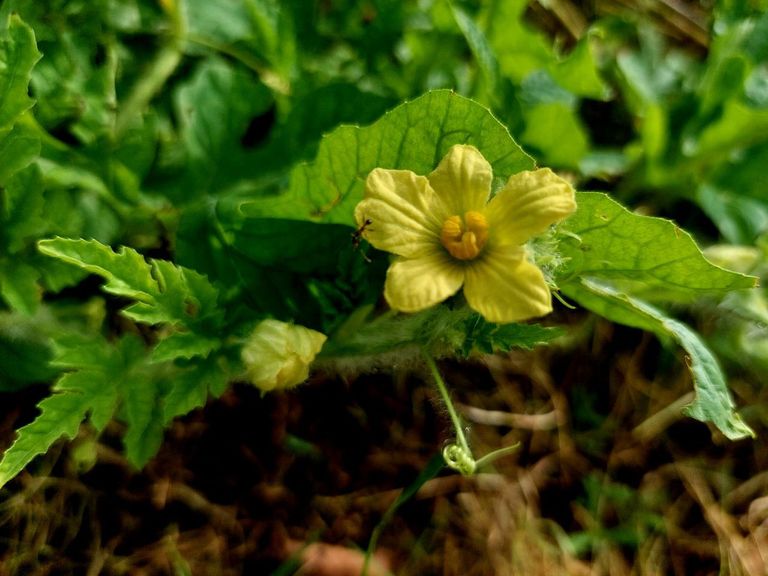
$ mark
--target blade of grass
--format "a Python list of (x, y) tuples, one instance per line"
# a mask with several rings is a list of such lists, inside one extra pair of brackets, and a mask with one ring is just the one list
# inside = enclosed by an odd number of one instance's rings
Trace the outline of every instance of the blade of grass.
[(437, 453), (430, 460), (414, 481), (406, 488), (401, 493), (398, 497), (386, 511), (382, 518), (373, 531), (366, 552), (364, 565), (360, 576), (367, 576), (370, 562), (377, 545), (379, 539), (383, 531), (395, 515), (398, 509), (406, 502), (412, 498), (425, 483), (435, 477), (443, 467), (445, 463), (441, 453)]

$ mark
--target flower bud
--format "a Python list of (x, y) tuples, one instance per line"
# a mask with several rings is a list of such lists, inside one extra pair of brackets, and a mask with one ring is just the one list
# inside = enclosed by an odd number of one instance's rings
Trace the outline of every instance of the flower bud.
[(264, 392), (296, 386), (306, 380), (309, 374), (309, 366), (322, 347), (327, 338), (324, 334), (298, 325), (290, 324), (271, 319), (267, 319), (258, 324), (249, 337), (241, 352), (241, 356), (246, 368), (246, 375), (249, 382)]

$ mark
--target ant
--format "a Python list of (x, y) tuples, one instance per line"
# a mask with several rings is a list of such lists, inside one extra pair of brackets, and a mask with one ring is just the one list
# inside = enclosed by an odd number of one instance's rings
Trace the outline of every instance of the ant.
[[(356, 231), (352, 233), (352, 240), (353, 248), (356, 250), (360, 248), (360, 244), (362, 239), (362, 235), (368, 227), (372, 222), (371, 218), (367, 218), (363, 223)], [(363, 257), (367, 262), (371, 262), (370, 258), (365, 254), (363, 254)]]

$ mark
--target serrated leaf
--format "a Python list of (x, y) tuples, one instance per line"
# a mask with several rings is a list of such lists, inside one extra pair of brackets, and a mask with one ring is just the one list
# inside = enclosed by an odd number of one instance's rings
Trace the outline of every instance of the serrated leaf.
[(116, 253), (109, 247), (94, 240), (76, 240), (56, 238), (37, 243), (41, 252), (101, 276), (107, 280), (104, 291), (139, 301), (123, 311), (129, 317), (139, 322), (154, 324), (165, 322), (191, 326), (217, 316), (220, 312), (217, 308), (218, 291), (206, 278), (195, 271), (174, 265), (168, 261), (156, 260), (146, 261), (143, 256), (131, 248), (123, 247)]
[(467, 322), (466, 339), (461, 351), (462, 355), (466, 357), (474, 350), (489, 354), (500, 352), (507, 352), (515, 348), (532, 349), (538, 345), (545, 344), (558, 337), (564, 333), (562, 329), (555, 327), (547, 327), (536, 324), (508, 324), (500, 325), (487, 322), (479, 315), (475, 314)]
[(217, 338), (212, 338), (190, 332), (177, 332), (161, 340), (155, 347), (153, 351), (152, 358), (154, 362), (161, 362), (174, 360), (178, 358), (190, 359), (197, 356), (206, 357), (213, 350), (221, 346), (221, 341)]
[(159, 381), (136, 370), (130, 378), (125, 378), (121, 386), (124, 414), (127, 424), (127, 428), (123, 441), (128, 461), (138, 468), (142, 468), (157, 451), (162, 443), (164, 427), (160, 400), (162, 393), (158, 385)]
[(579, 286), (572, 285), (564, 292), (569, 296), (594, 312), (612, 321), (650, 331), (661, 337), (674, 339), (688, 354), (688, 366), (692, 374), (696, 397), (693, 403), (685, 408), (685, 414), (704, 422), (711, 422), (727, 437), (732, 440), (756, 436), (752, 430), (735, 411), (735, 406), (728, 389), (722, 372), (714, 356), (697, 334), (683, 323), (669, 317), (661, 311), (643, 301), (623, 293), (597, 280), (584, 278)]
[(163, 399), (163, 421), (167, 423), (177, 416), (184, 415), (194, 409), (204, 406), (209, 396), (218, 397), (225, 391), (229, 381), (229, 376), (220, 359), (210, 357), (204, 360), (196, 362), (190, 367), (176, 376), (173, 380), (169, 392)]
[(352, 224), (354, 207), (363, 198), (364, 182), (369, 172), (375, 168), (408, 169), (420, 174), (430, 173), (452, 145), (462, 143), (475, 145), (490, 162), (497, 184), (504, 182), (514, 173), (533, 168), (534, 163), (513, 140), (508, 131), (486, 108), (451, 91), (440, 90), (428, 93), (391, 111), (372, 125), (364, 128), (347, 126), (340, 127), (322, 140), (316, 160), (312, 163), (297, 166), (292, 172), (288, 189), (278, 197), (261, 198), (243, 203), (239, 208), (246, 216), (325, 221), (335, 223)]
[(76, 435), (89, 407), (89, 401), (81, 394), (55, 394), (41, 401), (38, 407), (42, 413), (33, 422), (19, 429), (17, 439), (4, 454), (0, 466), (0, 488), (20, 472), (37, 456), (46, 452), (54, 442), (63, 437), (71, 439)]
[(758, 282), (755, 277), (729, 271), (715, 265), (706, 259), (690, 235), (668, 220), (634, 214), (602, 193), (577, 192), (577, 212), (562, 225), (562, 230), (572, 236), (561, 241), (561, 253), (567, 262), (556, 281), (565, 290), (570, 283), (578, 284), (580, 277), (596, 278), (634, 296), (652, 301), (692, 302), (704, 295), (718, 295), (733, 290), (751, 288)]
[(0, 487), (14, 477), (38, 455), (46, 452), (54, 442), (63, 437), (73, 439), (87, 414), (91, 412), (91, 420), (97, 430), (102, 430), (114, 411), (117, 398), (117, 384), (125, 372), (118, 353), (104, 339), (69, 336), (66, 342), (57, 347), (58, 365), (69, 367), (79, 364), (80, 359), (88, 359), (80, 371), (64, 374), (53, 387), (53, 394), (38, 405), (41, 413), (33, 422), (19, 429), (17, 439), (4, 454), (0, 466)]
[(36, 44), (34, 31), (15, 14), (10, 16), (8, 23), (8, 35), (0, 39), (0, 62), (4, 63), (0, 71), (0, 94), (4, 95), (0, 101), (0, 131), (9, 129), (18, 118), (22, 114), (31, 108), (35, 102), (28, 96), (28, 86), (30, 81), (32, 69), (41, 56)]

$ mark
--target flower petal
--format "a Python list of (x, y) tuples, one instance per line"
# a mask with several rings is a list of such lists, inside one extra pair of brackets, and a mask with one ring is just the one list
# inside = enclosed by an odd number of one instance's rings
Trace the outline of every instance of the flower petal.
[(391, 308), (405, 312), (415, 312), (425, 309), (442, 301), (454, 294), (460, 289), (464, 279), (464, 267), (455, 263), (443, 250), (434, 250), (430, 253), (415, 259), (397, 258), (389, 267), (385, 284), (384, 295)]
[(443, 213), (439, 208), (440, 202), (426, 177), (404, 170), (392, 170), (377, 168), (370, 173), (366, 181), (365, 199), (356, 206), (355, 219), (363, 237), (376, 248), (406, 257), (417, 257), (435, 248), (438, 244), (442, 221), (435, 213)]
[(490, 322), (503, 323), (515, 322), (544, 315), (552, 311), (551, 295), (540, 269), (526, 260), (524, 250), (521, 246), (518, 250), (494, 250), (483, 258), (474, 262), (466, 269), (465, 278), (464, 294), (470, 306)]
[(443, 218), (453, 215), (463, 216), (467, 211), (479, 211), (483, 209), (490, 195), (492, 178), (492, 170), (491, 166), (478, 150), (472, 146), (466, 145), (455, 145), (448, 152), (434, 171), (428, 176), (430, 184), (446, 206), (448, 211)]
[(549, 169), (545, 168), (533, 171), (526, 171), (513, 175), (502, 190), (490, 201), (485, 212), (495, 242), (504, 245), (521, 245), (532, 237), (542, 233), (551, 225), (567, 217), (576, 209), (575, 192), (570, 183), (558, 176)]

